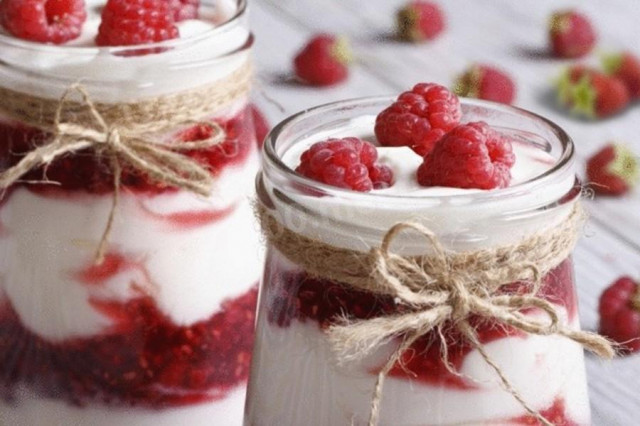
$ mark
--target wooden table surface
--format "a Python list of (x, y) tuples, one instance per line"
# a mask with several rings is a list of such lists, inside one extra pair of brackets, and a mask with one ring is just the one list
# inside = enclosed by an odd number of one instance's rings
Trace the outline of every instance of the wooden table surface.
[[(640, 106), (633, 107), (620, 116), (593, 123), (576, 120), (558, 110), (550, 92), (553, 80), (567, 63), (545, 57), (547, 17), (557, 7), (577, 6), (591, 18), (599, 33), (599, 47), (603, 50), (630, 49), (640, 53), (640, 2), (636, 0), (582, 1), (520, 0), (443, 0), (439, 2), (447, 15), (448, 27), (445, 34), (434, 42), (421, 45), (407, 45), (394, 40), (392, 34), (394, 12), (404, 1), (397, 0), (250, 0), (251, 25), (257, 38), (255, 51), (260, 89), (256, 95), (257, 101), (273, 124), (293, 113), (315, 105), (343, 99), (373, 95), (396, 94), (421, 81), (433, 81), (450, 86), (455, 76), (471, 62), (476, 61), (499, 65), (513, 76), (518, 86), (516, 105), (546, 116), (567, 130), (575, 142), (580, 164), (608, 140), (625, 141), (640, 154)], [(640, 275), (640, 191), (635, 191), (632, 195), (617, 199), (598, 199), (587, 203), (591, 217), (586, 234), (574, 254), (582, 324), (585, 329), (597, 329), (597, 301), (602, 290), (621, 274)], [(594, 426), (623, 426), (640, 425), (640, 355), (603, 362), (587, 354), (587, 364)], [(297, 51), (310, 35), (322, 31), (346, 35), (351, 41), (357, 59), (347, 83), (328, 89), (307, 88), (291, 80), (291, 61)], [(283, 107), (283, 112), (266, 98), (271, 98)], [(597, 63), (598, 55), (592, 55), (587, 61)]]

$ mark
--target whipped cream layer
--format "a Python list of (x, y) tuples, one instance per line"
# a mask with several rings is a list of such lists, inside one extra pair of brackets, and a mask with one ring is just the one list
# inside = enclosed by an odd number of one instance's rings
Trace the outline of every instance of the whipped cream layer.
[[(558, 201), (575, 186), (575, 172), (572, 166), (560, 177), (546, 182), (543, 187), (527, 188), (527, 184), (548, 172), (558, 161), (550, 152), (550, 145), (539, 136), (506, 128), (495, 127), (512, 140), (516, 162), (512, 169), (511, 196), (501, 196), (506, 190), (484, 190), (437, 187), (423, 187), (418, 184), (416, 172), (423, 159), (407, 147), (378, 147), (379, 161), (391, 167), (394, 173), (394, 184), (390, 188), (363, 193), (336, 189), (335, 196), (329, 195), (320, 197), (306, 194), (302, 191), (283, 194), (275, 190), (273, 198), (280, 215), (295, 224), (295, 229), (305, 235), (343, 247), (365, 251), (398, 221), (418, 220), (435, 231), (449, 248), (459, 250), (471, 250), (494, 245), (512, 243), (527, 235), (550, 227), (565, 219), (571, 210), (571, 205), (555, 209), (551, 212), (525, 215), (527, 211), (545, 207)], [(373, 131), (375, 116), (366, 115), (347, 120), (294, 142), (282, 153), (282, 161), (293, 170), (300, 163), (300, 155), (314, 143), (331, 138), (354, 136), (376, 143)], [(411, 244), (406, 244), (406, 250), (413, 251)], [(465, 116), (462, 121), (474, 121)], [(308, 214), (309, 210), (315, 214), (311, 218)], [(363, 226), (363, 216), (367, 220)]]
[(203, 1), (199, 9), (200, 19), (182, 21), (177, 23), (181, 38), (164, 42), (163, 48), (152, 53), (125, 55), (117, 53), (119, 48), (96, 48), (94, 41), (100, 21), (100, 12), (105, 0), (85, 0), (88, 16), (79, 38), (61, 46), (46, 45), (16, 39), (4, 32), (0, 32), (0, 59), (7, 64), (0, 66), (0, 80), (5, 87), (42, 97), (58, 98), (71, 83), (81, 82), (89, 91), (94, 101), (107, 102), (124, 102), (178, 92), (213, 83), (229, 75), (248, 61), (251, 38), (245, 15), (232, 19), (238, 13), (236, 0), (217, 0)]

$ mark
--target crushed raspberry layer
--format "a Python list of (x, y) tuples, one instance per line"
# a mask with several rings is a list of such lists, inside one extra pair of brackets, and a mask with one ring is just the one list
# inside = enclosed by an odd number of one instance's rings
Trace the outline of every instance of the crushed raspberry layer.
[(79, 406), (94, 403), (122, 406), (138, 406), (158, 409), (192, 404), (224, 398), (228, 391), (247, 381), (253, 342), (254, 311), (257, 298), (257, 289), (253, 288), (245, 294), (222, 304), (222, 309), (208, 319), (189, 326), (176, 326), (160, 311), (149, 296), (141, 297), (124, 302), (91, 300), (93, 307), (114, 321), (114, 326), (100, 335), (89, 338), (77, 338), (58, 343), (49, 342), (25, 328), (14, 309), (6, 302), (0, 312), (0, 396), (9, 403), (17, 398), (18, 387), (26, 386), (42, 396), (62, 399)]
[[(268, 321), (280, 327), (288, 327), (294, 319), (301, 322), (315, 321), (323, 330), (332, 324), (336, 317), (345, 314), (353, 318), (367, 319), (402, 311), (407, 309), (397, 305), (391, 297), (384, 297), (350, 289), (334, 282), (311, 277), (302, 272), (285, 272), (272, 276), (269, 288), (265, 295), (268, 309)], [(390, 372), (392, 376), (416, 379), (429, 384), (459, 389), (471, 389), (477, 385), (448, 371), (442, 360), (440, 349), (442, 341), (436, 332), (430, 332), (417, 341), (402, 359), (404, 367), (397, 365)], [(571, 260), (566, 260), (546, 276), (539, 296), (566, 309), (570, 320), (575, 317), (577, 306), (574, 290), (573, 269)], [(526, 337), (519, 332), (491, 321), (472, 318), (471, 322), (476, 328), (481, 343), (487, 343), (507, 337)], [(465, 358), (472, 350), (471, 346), (461, 342), (460, 336), (454, 331), (453, 327), (444, 328), (448, 330), (444, 334), (451, 364), (457, 369), (461, 367)], [(515, 283), (502, 287), (506, 294), (522, 292), (526, 286), (520, 283)]]
[[(83, 191), (94, 194), (105, 194), (113, 191), (113, 174), (106, 158), (99, 158), (92, 154), (91, 150), (87, 149), (71, 155), (60, 157), (48, 166), (46, 170), (40, 168), (25, 175), (21, 181), (41, 181), (46, 180), (58, 184), (35, 184), (17, 183), (33, 191), (41, 193), (64, 193), (70, 191)], [(251, 114), (247, 107), (240, 113), (224, 122), (219, 123), (226, 132), (226, 141), (206, 150), (192, 151), (183, 152), (208, 168), (213, 176), (217, 175), (226, 167), (243, 163), (255, 147), (255, 138)], [(46, 143), (47, 136), (35, 130), (14, 124), (10, 125), (0, 121), (0, 168), (5, 169), (15, 164), (36, 145)], [(156, 183), (137, 170), (125, 167), (121, 179), (121, 185), (131, 191), (142, 193), (157, 194), (176, 190), (175, 188)], [(176, 141), (192, 141), (208, 138), (213, 130), (208, 126), (201, 125), (190, 128), (175, 135)]]

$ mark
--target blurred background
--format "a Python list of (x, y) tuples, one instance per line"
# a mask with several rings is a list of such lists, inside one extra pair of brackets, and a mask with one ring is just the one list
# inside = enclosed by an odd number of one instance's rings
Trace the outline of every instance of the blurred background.
[[(582, 174), (586, 160), (609, 142), (621, 142), (628, 145), (636, 157), (640, 151), (640, 102), (631, 102), (623, 111), (605, 119), (588, 120), (574, 117), (557, 103), (553, 84), (570, 64), (582, 63), (599, 68), (602, 54), (625, 51), (640, 55), (640, 4), (639, 0), (579, 1), (524, 0), (436, 0), (445, 17), (446, 29), (436, 38), (421, 44), (398, 41), (394, 31), (396, 11), (406, 2), (394, 0), (251, 0), (250, 4), (251, 24), (256, 36), (255, 55), (257, 78), (256, 102), (272, 124), (305, 108), (342, 99), (375, 95), (394, 95), (409, 89), (417, 82), (435, 82), (453, 88), (455, 79), (473, 63), (490, 64), (507, 73), (515, 83), (517, 91), (513, 104), (545, 116), (565, 129), (574, 140), (580, 169)], [(587, 202), (591, 218), (584, 237), (575, 253), (576, 272), (583, 328), (594, 330), (598, 328), (598, 298), (605, 288), (622, 275), (640, 277), (640, 194), (636, 188), (621, 196), (613, 197), (598, 196)], [(640, 379), (640, 355), (630, 356), (603, 363), (588, 354), (587, 360), (594, 424), (599, 426), (640, 425), (640, 394), (637, 383)], [(328, 87), (315, 87), (302, 84), (294, 77), (292, 59), (313, 35), (323, 32), (347, 36), (355, 58), (345, 82)], [(579, 59), (558, 59), (550, 55), (548, 47), (549, 19), (553, 11), (575, 9), (588, 18), (597, 36), (596, 46), (589, 54)]]

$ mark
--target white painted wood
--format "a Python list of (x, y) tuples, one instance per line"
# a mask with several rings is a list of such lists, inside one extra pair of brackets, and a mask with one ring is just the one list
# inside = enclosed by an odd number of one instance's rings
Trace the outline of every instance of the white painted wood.
[[(315, 105), (347, 98), (397, 93), (420, 81), (436, 81), (450, 86), (455, 76), (473, 60), (499, 65), (514, 77), (518, 85), (517, 105), (546, 116), (566, 129), (574, 139), (581, 164), (607, 140), (626, 141), (640, 154), (640, 105), (636, 105), (623, 114), (608, 120), (592, 123), (577, 120), (558, 110), (550, 93), (553, 80), (568, 62), (545, 58), (547, 16), (557, 7), (577, 6), (591, 17), (598, 29), (602, 48), (611, 50), (626, 48), (640, 54), (640, 3), (636, 0), (585, 1), (521, 0), (443, 0), (439, 2), (447, 14), (448, 30), (438, 41), (421, 45), (408, 45), (395, 41), (392, 36), (394, 13), (403, 0), (254, 0), (251, 4), (251, 22), (257, 38), (255, 53), (260, 85), (263, 91), (285, 108), (283, 112), (258, 94), (258, 102), (273, 123), (292, 113)], [(583, 327), (597, 329), (597, 301), (601, 290), (621, 274), (640, 276), (640, 192), (636, 191), (623, 199), (600, 199), (587, 203), (592, 219), (587, 236), (580, 244), (575, 255), (576, 271)], [(640, 392), (636, 384), (640, 379), (640, 355), (605, 364), (591, 357), (587, 358), (594, 426), (626, 426), (640, 424)], [(311, 34), (323, 31), (347, 35), (352, 41), (359, 62), (353, 67), (349, 81), (335, 88), (321, 89), (299, 86), (291, 80), (291, 62), (295, 53)], [(595, 54), (589, 61), (596, 62)]]

